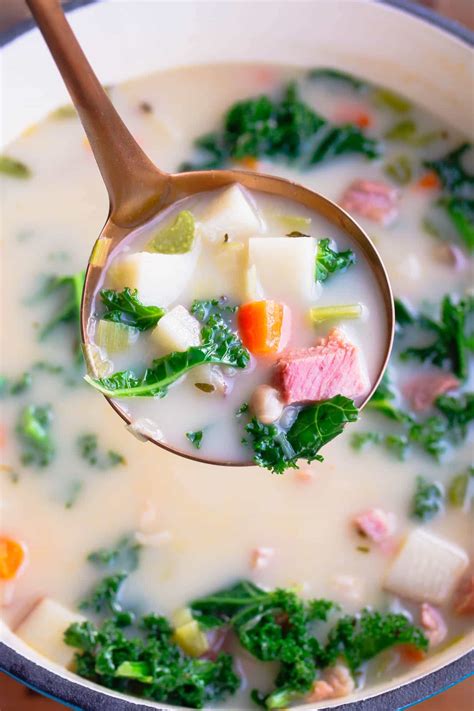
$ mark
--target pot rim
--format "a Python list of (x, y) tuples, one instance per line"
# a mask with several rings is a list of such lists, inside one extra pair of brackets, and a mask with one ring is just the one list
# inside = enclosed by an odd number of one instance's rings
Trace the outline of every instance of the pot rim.
[[(78, 711), (149, 711), (150, 706), (124, 698), (110, 695), (109, 690), (89, 686), (78, 677), (77, 682), (50, 669), (23, 655), (4, 642), (0, 640), (0, 671), (46, 697)], [(474, 651), (471, 650), (445, 665), (422, 676), (397, 687), (367, 698), (344, 704), (343, 711), (385, 711), (392, 708), (401, 711), (438, 694), (474, 675)], [(474, 32), (452, 19), (443, 17), (431, 9), (408, 0), (372, 0), (375, 2), (416, 17), (450, 34), (470, 47), (474, 47)], [(35, 27), (34, 19), (26, 19), (18, 23), (8, 30), (0, 32), (0, 49)], [(69, 0), (62, 6), (67, 13), (97, 2), (99, 0)], [(323, 707), (318, 706), (317, 711), (326, 711)], [(311, 711), (310, 707), (305, 704), (304, 708)]]

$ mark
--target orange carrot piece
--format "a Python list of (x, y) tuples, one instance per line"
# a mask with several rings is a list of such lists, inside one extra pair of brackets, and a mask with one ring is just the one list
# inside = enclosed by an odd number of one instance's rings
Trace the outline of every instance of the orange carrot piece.
[(269, 300), (244, 303), (239, 309), (237, 317), (239, 333), (243, 343), (252, 354), (263, 356), (278, 353), (286, 347), (289, 339), (291, 318), (289, 309), (286, 305)]
[(422, 661), (426, 658), (426, 652), (420, 649), (413, 645), (409, 644), (397, 645), (397, 649), (400, 654), (402, 660), (407, 663), (418, 663)]
[(419, 188), (426, 189), (436, 189), (440, 187), (440, 181), (438, 175), (433, 171), (428, 171), (418, 180), (417, 185)]
[(246, 156), (236, 162), (243, 168), (247, 170), (256, 171), (259, 169), (259, 163), (256, 157), (250, 156)]
[(361, 128), (367, 128), (373, 125), (373, 118), (368, 111), (365, 110), (361, 105), (355, 104), (347, 104), (339, 107), (334, 116), (333, 119), (337, 124), (342, 124), (351, 123), (356, 125)]
[(0, 580), (9, 580), (17, 576), (21, 571), (26, 559), (26, 547), (22, 542), (5, 537), (0, 537)]

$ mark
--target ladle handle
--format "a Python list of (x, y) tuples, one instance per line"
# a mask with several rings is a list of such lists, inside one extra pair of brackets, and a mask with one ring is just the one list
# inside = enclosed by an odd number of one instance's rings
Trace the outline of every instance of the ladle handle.
[(156, 212), (157, 208), (167, 189), (170, 176), (158, 170), (139, 146), (116, 111), (84, 54), (66, 18), (58, 0), (26, 0), (64, 81), (81, 120), (108, 192), (110, 201), (110, 220), (121, 226), (130, 227), (143, 221)]

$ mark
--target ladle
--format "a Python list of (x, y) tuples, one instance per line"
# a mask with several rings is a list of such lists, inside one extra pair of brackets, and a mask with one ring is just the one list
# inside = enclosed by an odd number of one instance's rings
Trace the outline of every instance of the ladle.
[[(81, 309), (81, 329), (87, 364), (93, 374), (97, 376), (96, 365), (91, 354), (93, 345), (88, 326), (94, 307), (94, 297), (101, 281), (108, 257), (129, 234), (178, 200), (201, 192), (215, 189), (238, 182), (248, 189), (291, 199), (313, 210), (348, 234), (367, 261), (376, 279), (385, 308), (386, 336), (378, 373), (370, 392), (360, 406), (364, 406), (379, 383), (389, 358), (393, 340), (394, 326), (394, 306), (390, 284), (383, 264), (374, 246), (364, 231), (343, 209), (323, 196), (300, 185), (281, 178), (239, 170), (213, 170), (173, 174), (164, 173), (152, 163), (127, 129), (93, 71), (70, 27), (58, 0), (26, 0), (66, 85), (84, 128), (109, 195), (110, 206), (107, 220), (93, 248), (87, 269)], [(236, 466), (242, 462), (208, 460), (198, 455), (195, 456), (163, 442), (147, 433), (145, 438), (172, 452), (194, 460)], [(129, 417), (117, 401), (109, 400), (111, 405), (127, 424), (131, 424)]]

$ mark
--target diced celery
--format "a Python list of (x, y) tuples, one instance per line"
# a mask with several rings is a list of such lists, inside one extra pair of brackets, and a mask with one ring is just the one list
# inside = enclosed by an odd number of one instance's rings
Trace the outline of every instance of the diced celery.
[(311, 224), (311, 218), (297, 215), (284, 214), (280, 214), (276, 216), (282, 225), (284, 229), (290, 232), (303, 232), (309, 228)]
[(119, 323), (102, 319), (97, 324), (95, 335), (95, 341), (97, 345), (105, 349), (107, 353), (111, 354), (126, 350), (128, 346), (136, 342), (139, 335), (138, 329)]
[(394, 92), (384, 88), (377, 88), (373, 94), (375, 102), (378, 105), (384, 106), (396, 112), (401, 113), (407, 112), (411, 107), (411, 103), (403, 97)]
[(193, 621), (193, 618), (191, 610), (189, 607), (184, 607), (176, 610), (172, 615), (172, 622), (175, 629), (185, 625)]
[(398, 155), (391, 162), (385, 165), (384, 170), (385, 174), (400, 185), (406, 185), (412, 180), (412, 165), (410, 159), (404, 155)]
[(310, 317), (314, 324), (319, 324), (329, 320), (348, 319), (357, 319), (361, 317), (363, 312), (363, 308), (361, 304), (353, 304), (319, 307), (314, 307), (310, 309)]
[(176, 628), (174, 632), (174, 642), (187, 654), (194, 657), (202, 656), (209, 648), (208, 640), (205, 634), (200, 628), (198, 623), (195, 619), (189, 622)]
[(448, 490), (448, 499), (450, 504), (456, 507), (468, 509), (471, 505), (471, 503), (474, 498), (474, 467), (470, 467), (467, 472), (456, 475), (451, 481)]
[(177, 216), (174, 222), (159, 230), (159, 231), (150, 242), (149, 247), (151, 250), (165, 254), (183, 254), (190, 251), (193, 244), (195, 232), (195, 220), (193, 214), (187, 210), (183, 210)]

